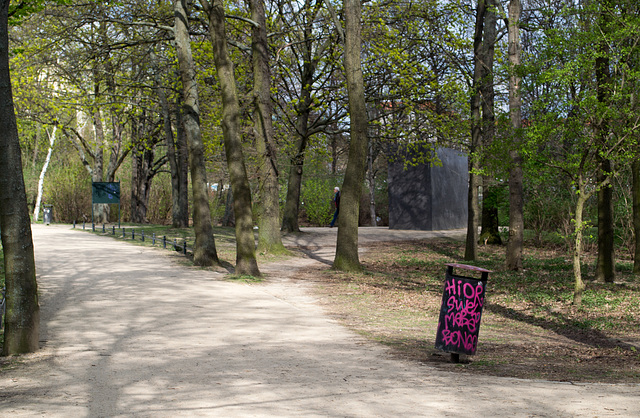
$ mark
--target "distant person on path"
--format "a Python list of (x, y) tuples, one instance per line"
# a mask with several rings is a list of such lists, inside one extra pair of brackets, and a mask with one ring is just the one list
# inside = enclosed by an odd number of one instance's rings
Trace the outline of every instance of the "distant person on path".
[(335, 208), (335, 210), (333, 218), (330, 224), (331, 229), (334, 225), (337, 219), (339, 214), (340, 196), (340, 191), (339, 187), (335, 187), (334, 190), (334, 195), (333, 200), (332, 198)]

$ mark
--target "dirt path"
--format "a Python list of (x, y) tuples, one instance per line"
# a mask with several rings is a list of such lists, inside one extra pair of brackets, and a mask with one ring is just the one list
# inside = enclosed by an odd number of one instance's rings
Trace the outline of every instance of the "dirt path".
[[(318, 231), (286, 238), (305, 247), (309, 257), (261, 267), (270, 280), (264, 285), (252, 286), (222, 281), (223, 274), (186, 267), (171, 253), (136, 246), (75, 231), (63, 226), (35, 226), (34, 230), (42, 312), (42, 350), (4, 367), (0, 373), (0, 416), (93, 417), (276, 416), (394, 417), (399, 416), (530, 416), (567, 417), (640, 416), (640, 385), (569, 384), (451, 374), (418, 364), (392, 359), (384, 348), (367, 342), (326, 317), (305, 288), (305, 281), (287, 279), (296, 269), (332, 259), (332, 248), (317, 244), (331, 241), (332, 231)], [(392, 236), (398, 231), (362, 232)]]

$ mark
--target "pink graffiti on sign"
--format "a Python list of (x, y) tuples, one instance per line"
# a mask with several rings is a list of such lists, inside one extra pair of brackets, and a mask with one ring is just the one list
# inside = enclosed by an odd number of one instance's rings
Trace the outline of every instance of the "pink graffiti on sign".
[(438, 326), (441, 330), (442, 342), (447, 346), (455, 348), (464, 348), (465, 350), (474, 352), (477, 344), (477, 333), (481, 317), (482, 309), (484, 302), (484, 284), (480, 281), (476, 284), (458, 279), (454, 278), (449, 278), (445, 284), (445, 293), (443, 299), (445, 306), (443, 306), (443, 315)]
[(455, 331), (451, 332), (450, 330), (446, 329), (442, 331), (442, 338), (445, 345), (449, 346), (453, 346), (462, 347), (468, 351), (475, 351), (477, 344), (477, 335), (472, 333), (471, 334), (466, 332), (460, 331)]

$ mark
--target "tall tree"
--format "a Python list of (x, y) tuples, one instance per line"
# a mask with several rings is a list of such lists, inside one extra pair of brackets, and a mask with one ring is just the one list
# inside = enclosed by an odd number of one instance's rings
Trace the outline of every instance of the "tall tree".
[[(296, 65), (288, 65), (283, 73), (288, 75), (290, 67), (297, 68), (300, 72), (300, 91), (296, 106), (295, 131), (297, 139), (291, 156), (286, 198), (283, 213), (282, 232), (299, 232), (299, 226), (298, 220), (300, 203), (300, 198), (305, 152), (311, 135), (309, 123), (313, 102), (312, 94), (318, 63), (321, 57), (317, 54), (314, 55), (314, 42), (316, 38), (313, 32), (315, 19), (319, 12), (323, 1), (318, 0), (312, 5), (310, 0), (306, 0), (301, 14), (303, 20), (300, 25), (302, 29), (296, 30), (292, 28), (286, 32), (292, 35), (299, 35), (299, 39), (292, 39), (286, 44), (291, 46), (293, 55), (303, 62)], [(281, 16), (285, 14), (281, 6), (280, 11)]]
[(38, 221), (44, 185), (44, 179), (50, 163), (57, 132), (57, 126), (54, 126), (51, 133), (45, 127), (45, 131), (49, 138), (49, 146), (46, 159), (41, 171), (39, 178), (38, 184), (36, 201), (33, 214), (33, 218), (36, 223)]
[(632, 165), (632, 195), (633, 219), (634, 241), (635, 246), (634, 255), (634, 264), (633, 271), (636, 275), (640, 274), (640, 161), (635, 160)]
[(524, 232), (523, 203), (523, 182), (522, 159), (520, 148), (522, 141), (521, 122), (522, 116), (521, 107), (521, 78), (518, 73), (520, 62), (521, 50), (519, 30), (522, 7), (520, 0), (511, 0), (509, 4), (508, 41), (508, 48), (510, 75), (509, 82), (509, 106), (512, 131), (512, 147), (509, 152), (510, 159), (509, 178), (509, 239), (507, 244), (506, 267), (511, 270), (522, 270), (522, 259)]
[(470, 104), (471, 118), (471, 140), (469, 148), (469, 178), (467, 231), (464, 260), (475, 260), (477, 256), (479, 209), (479, 188), (481, 184), (480, 165), (480, 159), (482, 143), (481, 111), (482, 107), (482, 101), (481, 90), (484, 71), (483, 46), (483, 33), (487, 7), (486, 0), (478, 0), (476, 8), (476, 15), (473, 48), (473, 61), (474, 65), (473, 76), (473, 81)]
[(258, 249), (272, 253), (285, 251), (281, 238), (280, 227), (280, 218), (278, 172), (276, 148), (272, 123), (272, 114), (270, 57), (267, 39), (266, 14), (263, 0), (249, 0), (251, 18), (256, 24), (252, 26), (252, 36), (253, 88), (253, 118), (258, 164), (260, 195), (261, 199), (260, 206), (261, 212), (258, 223)]
[(10, 79), (9, 62), (9, 41), (8, 32), (9, 0), (0, 0), (0, 130), (1, 134), (0, 139), (0, 228), (4, 257), (6, 296), (6, 309), (4, 343), (2, 355), (9, 355), (32, 352), (38, 349), (39, 335), (39, 308), (33, 243), (24, 182), (22, 172), (22, 161)]
[(194, 264), (202, 266), (208, 266), (219, 263), (215, 245), (209, 205), (204, 150), (200, 128), (200, 113), (195, 69), (191, 49), (189, 33), (188, 17), (185, 0), (174, 0), (175, 21), (174, 34), (183, 92), (183, 124), (189, 148), (189, 158), (192, 183), (194, 233), (195, 231)]
[(362, 52), (361, 22), (362, 6), (360, 0), (344, 0), (345, 41), (344, 64), (348, 92), (350, 121), (350, 140), (348, 161), (342, 191), (340, 215), (338, 221), (339, 228), (338, 232), (336, 253), (333, 268), (344, 271), (358, 271), (362, 269), (359, 261), (358, 250), (358, 232), (360, 200), (364, 181), (368, 142), (368, 119), (365, 100), (364, 81), (361, 56)]
[(260, 276), (255, 253), (255, 240), (253, 230), (251, 192), (247, 175), (241, 140), (239, 119), (240, 115), (240, 108), (236, 86), (233, 64), (229, 56), (225, 24), (225, 13), (222, 0), (215, 0), (211, 3), (207, 0), (199, 0), (209, 20), (209, 30), (220, 88), (223, 108), (222, 113), (222, 125), (227, 163), (233, 195), (233, 203), (235, 219), (236, 250), (236, 274), (243, 275)]
[[(601, 0), (598, 18), (598, 25), (601, 36), (597, 46), (598, 54), (595, 60), (596, 93), (598, 103), (602, 109), (601, 116), (597, 119), (595, 128), (598, 140), (605, 149), (610, 136), (609, 117), (605, 109), (611, 101), (611, 93), (610, 49), (609, 44), (612, 31), (611, 6), (611, 0)], [(598, 252), (595, 279), (601, 282), (614, 282), (615, 276), (614, 235), (613, 220), (614, 216), (613, 203), (613, 194), (612, 185), (601, 188), (598, 192)], [(601, 167), (598, 176), (599, 182), (603, 183), (612, 172), (612, 165), (611, 160), (605, 157), (600, 157), (600, 163)]]
[[(151, 191), (152, 181), (166, 162), (167, 156), (163, 155), (156, 159), (157, 145), (162, 142), (164, 138), (154, 133), (157, 131), (157, 122), (150, 117), (148, 121), (144, 117), (138, 116), (131, 121), (132, 141), (135, 145), (135, 149), (131, 153), (132, 158), (131, 165), (131, 221), (137, 223), (144, 223), (148, 222), (147, 214), (149, 207), (149, 199)], [(144, 109), (141, 113), (147, 113)]]
[(176, 214), (177, 219), (175, 224), (184, 227), (189, 227), (189, 151), (183, 120), (181, 98), (179, 94), (176, 98), (175, 113), (176, 127), (175, 154), (176, 167), (178, 176), (177, 180), (178, 184), (177, 197), (175, 204), (178, 206)]
[[(495, 113), (494, 106), (495, 100), (494, 77), (494, 64), (495, 46), (497, 38), (497, 9), (495, 0), (488, 0), (485, 20), (482, 50), (483, 70), (481, 91), (482, 103), (482, 142), (485, 149), (492, 145), (495, 135)], [(502, 244), (499, 232), (498, 215), (498, 204), (500, 192), (499, 187), (491, 176), (485, 173), (482, 186), (483, 194), (481, 224), (481, 239), (488, 244)], [(486, 159), (486, 152), (483, 152), (484, 156)]]
[[(172, 191), (172, 223), (174, 228), (183, 228), (188, 227), (189, 214), (188, 213), (188, 152), (181, 125), (181, 118), (179, 115), (180, 109), (177, 110), (178, 116), (176, 119), (176, 129), (178, 133), (178, 140), (176, 144), (172, 127), (171, 109), (163, 86), (159, 63), (156, 55), (154, 51), (150, 54), (153, 70), (154, 90), (158, 98), (162, 117), (163, 131), (167, 149), (166, 154), (169, 165), (171, 175)], [(181, 97), (178, 94), (177, 101)]]
[[(599, 98), (599, 78), (596, 74), (597, 63), (603, 58), (601, 48), (597, 47), (603, 36), (603, 30), (598, 27), (600, 12), (600, 3), (588, 3), (575, 8), (564, 8), (560, 13), (562, 24), (546, 28), (538, 44), (540, 51), (535, 62), (539, 66), (531, 76), (535, 81), (544, 83), (543, 93), (533, 104), (530, 118), (532, 129), (527, 129), (527, 139), (535, 139), (527, 156), (567, 174), (576, 200), (571, 222), (574, 228), (573, 235), (574, 305), (581, 305), (585, 284), (582, 275), (582, 242), (585, 228), (589, 226), (589, 218), (584, 216), (588, 201), (601, 189), (608, 187), (617, 170), (628, 165), (636, 156), (637, 144), (636, 140), (640, 122), (635, 96), (638, 76), (630, 63), (637, 57), (638, 41), (637, 21), (619, 10), (611, 15), (617, 22), (609, 28), (616, 28), (615, 32), (606, 37), (611, 60), (616, 62), (617, 77), (611, 77), (606, 107)], [(607, 141), (602, 141), (601, 122), (615, 120), (616, 124), (610, 123), (607, 129)], [(607, 176), (602, 177), (602, 159), (609, 159), (612, 164)]]
[[(62, 1), (59, 6), (47, 1), (47, 13), (34, 15), (29, 19), (27, 27), (38, 31), (40, 38), (34, 42), (28, 33), (20, 33), (21, 50), (26, 52), (46, 81), (41, 83), (47, 87), (41, 92), (48, 98), (39, 102), (40, 111), (33, 113), (27, 110), (26, 115), (45, 124), (58, 124), (77, 149), (82, 162), (94, 181), (114, 181), (116, 172), (130, 151), (123, 136), (124, 127), (122, 99), (127, 93), (118, 82), (120, 76), (130, 69), (128, 56), (119, 52), (122, 48), (113, 45), (127, 35), (109, 21), (109, 8), (103, 3), (92, 3), (80, 8)], [(97, 205), (98, 221), (107, 222), (108, 205)]]

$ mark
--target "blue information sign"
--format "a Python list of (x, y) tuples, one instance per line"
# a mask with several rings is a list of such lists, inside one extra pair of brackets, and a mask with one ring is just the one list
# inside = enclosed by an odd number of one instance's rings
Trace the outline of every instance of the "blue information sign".
[(92, 182), (92, 203), (97, 204), (120, 204), (120, 182)]

